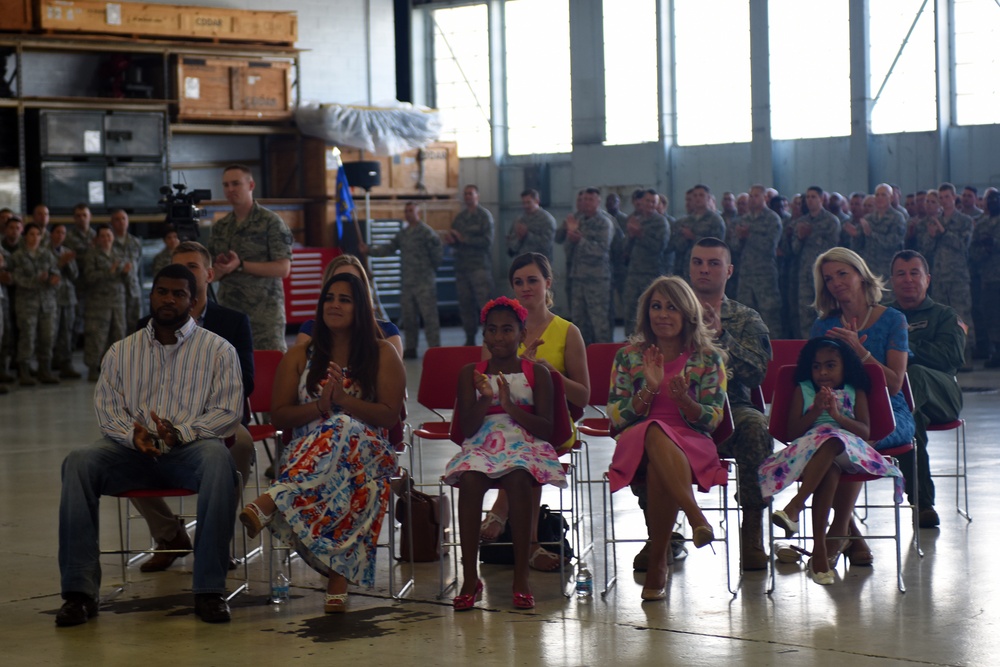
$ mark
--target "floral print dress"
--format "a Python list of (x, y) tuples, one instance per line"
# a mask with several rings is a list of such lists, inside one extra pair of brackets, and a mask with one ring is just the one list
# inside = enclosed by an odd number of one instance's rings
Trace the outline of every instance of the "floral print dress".
[[(841, 428), (825, 410), (815, 424), (805, 434), (791, 442), (788, 446), (767, 458), (759, 467), (758, 475), (763, 497), (768, 499), (799, 479), (807, 464), (821, 444), (832, 438), (840, 440), (844, 446), (844, 452), (837, 456), (834, 462), (845, 474), (867, 474), (894, 478), (894, 496), (897, 503), (902, 502), (904, 483), (903, 475), (900, 470), (860, 437)], [(840, 412), (853, 419), (854, 413), (855, 389), (848, 384), (842, 389), (833, 390)], [(815, 391), (812, 381), (806, 381), (799, 384), (803, 394), (803, 413), (808, 411), (815, 397)]]
[[(562, 488), (567, 488), (565, 475), (555, 450), (550, 443), (536, 438), (521, 427), (499, 405), (498, 376), (486, 374), (493, 392), (491, 406), (481, 426), (475, 434), (463, 442), (460, 452), (448, 462), (443, 480), (448, 484), (456, 486), (462, 473), (470, 471), (481, 472), (494, 479), (499, 478), (517, 469), (527, 470), (538, 484), (550, 484)], [(504, 375), (509, 385), (511, 398), (518, 406), (530, 409), (533, 405), (533, 391), (524, 372)]]
[[(315, 421), (295, 430), (296, 438), (284, 449), (277, 478), (268, 491), (278, 508), (270, 527), (285, 543), (293, 545), (304, 561), (325, 577), (336, 571), (354, 584), (374, 585), (376, 543), (389, 500), (389, 479), (396, 469), (395, 459), (388, 444), (387, 429), (374, 427), (339, 411), (337, 405), (328, 419)], [(316, 400), (319, 396), (310, 394), (306, 388), (308, 364), (299, 381), (300, 402)], [(345, 382), (345, 391), (354, 396), (359, 396), (359, 387), (348, 378)]]

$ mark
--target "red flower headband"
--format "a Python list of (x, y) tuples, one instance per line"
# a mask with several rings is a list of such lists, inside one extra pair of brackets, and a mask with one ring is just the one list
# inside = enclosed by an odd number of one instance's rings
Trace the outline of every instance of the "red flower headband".
[(482, 309), (480, 320), (482, 324), (485, 324), (488, 315), (491, 310), (497, 307), (507, 307), (514, 311), (523, 326), (525, 324), (528, 313), (524, 306), (520, 304), (517, 300), (509, 298), (505, 296), (501, 296), (488, 302)]

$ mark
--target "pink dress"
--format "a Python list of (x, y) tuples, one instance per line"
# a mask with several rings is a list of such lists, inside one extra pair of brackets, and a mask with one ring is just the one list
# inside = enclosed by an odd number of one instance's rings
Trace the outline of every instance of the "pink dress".
[[(625, 429), (618, 439), (609, 471), (609, 477), (612, 493), (636, 481), (644, 481), (646, 464), (645, 441), (646, 429), (656, 423), (672, 441), (676, 443), (688, 459), (692, 472), (692, 481), (697, 484), (700, 491), (705, 492), (712, 486), (726, 483), (727, 473), (720, 463), (718, 451), (712, 439), (689, 426), (678, 408), (663, 391), (654, 397), (648, 418)], [(689, 355), (685, 354), (664, 365), (664, 377), (669, 378), (683, 371)]]

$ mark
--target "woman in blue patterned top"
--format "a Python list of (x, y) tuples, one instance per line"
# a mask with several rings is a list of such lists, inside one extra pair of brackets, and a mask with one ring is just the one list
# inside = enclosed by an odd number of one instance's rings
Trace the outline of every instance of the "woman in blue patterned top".
[[(909, 443), (914, 438), (915, 422), (901, 391), (909, 358), (907, 321), (900, 311), (880, 305), (885, 288), (882, 278), (874, 274), (861, 257), (852, 251), (841, 247), (835, 247), (819, 256), (814, 265), (815, 307), (819, 315), (810, 332), (810, 337), (826, 336), (838, 340), (856, 353), (863, 363), (876, 363), (881, 366), (885, 376), (896, 424), (895, 432), (873, 445), (878, 450)], [(861, 535), (851, 515), (862, 483), (841, 483), (838, 487), (833, 506), (835, 514), (829, 534), (854, 536)], [(863, 539), (853, 540), (847, 555), (853, 565), (870, 565), (874, 558)]]

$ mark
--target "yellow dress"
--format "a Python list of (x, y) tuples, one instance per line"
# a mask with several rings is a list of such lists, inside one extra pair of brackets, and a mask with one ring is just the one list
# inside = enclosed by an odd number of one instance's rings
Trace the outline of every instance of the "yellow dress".
[[(571, 324), (568, 320), (555, 315), (546, 328), (539, 337), (543, 342), (536, 350), (535, 360), (544, 360), (565, 377), (566, 373), (565, 353), (568, 331)], [(571, 449), (576, 440), (577, 434), (574, 422), (571, 438), (564, 443), (559, 444), (553, 443), (556, 447), (557, 453), (562, 454)], [(518, 356), (525, 354), (526, 346), (522, 343), (518, 349)]]

